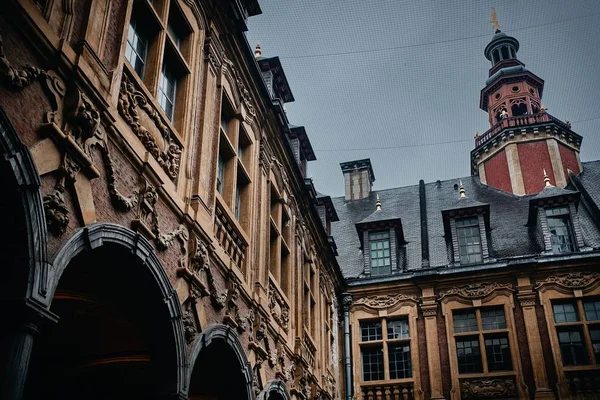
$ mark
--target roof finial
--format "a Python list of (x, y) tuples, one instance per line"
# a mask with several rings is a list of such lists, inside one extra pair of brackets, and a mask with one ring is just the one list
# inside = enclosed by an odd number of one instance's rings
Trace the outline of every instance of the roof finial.
[(462, 180), (459, 181), (460, 185), (460, 191), (459, 189), (460, 194), (460, 198), (463, 199), (467, 198), (465, 190), (463, 185)]
[(474, 135), (474, 139), (478, 139), (479, 137), (479, 133), (477, 130)]
[(376, 210), (379, 211), (381, 211), (382, 208), (381, 201), (378, 193), (377, 195)]
[(552, 187), (552, 184), (550, 183), (550, 179), (545, 169), (545, 168), (543, 169), (544, 177), (545, 187)]
[(261, 47), (260, 43), (257, 43), (255, 49), (255, 58), (260, 58), (262, 54)]
[(500, 30), (500, 25), (497, 18), (496, 11), (494, 7), (491, 7), (492, 13), (491, 22), (496, 32), (499, 32)]

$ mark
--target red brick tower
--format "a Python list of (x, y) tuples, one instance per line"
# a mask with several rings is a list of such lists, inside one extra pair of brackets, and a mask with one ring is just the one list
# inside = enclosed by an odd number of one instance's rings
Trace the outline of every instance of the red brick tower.
[(571, 130), (571, 124), (567, 121), (563, 122), (549, 114), (541, 103), (544, 84), (543, 80), (525, 68), (524, 64), (516, 58), (520, 42), (497, 29), (491, 41), (484, 50), (485, 57), (492, 63), (486, 85), (481, 91), (480, 108), (489, 114), (490, 129), (483, 134), (475, 136), (475, 148), (471, 153), (471, 170), (473, 175), (479, 175), (482, 183), (517, 195), (536, 194), (544, 188), (544, 168), (548, 173), (552, 184), (559, 187), (566, 187), (569, 169), (578, 175), (582, 168), (579, 156), (579, 150), (582, 138)]

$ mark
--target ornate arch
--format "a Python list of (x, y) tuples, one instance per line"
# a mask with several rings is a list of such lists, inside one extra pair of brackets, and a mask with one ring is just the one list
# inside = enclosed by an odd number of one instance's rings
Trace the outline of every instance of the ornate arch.
[(189, 357), (189, 365), (187, 379), (187, 387), (189, 387), (196, 360), (202, 350), (209, 346), (215, 340), (221, 340), (231, 348), (238, 362), (245, 381), (246, 391), (248, 395), (247, 400), (255, 400), (253, 388), (253, 375), (251, 366), (247, 358), (242, 345), (234, 329), (229, 326), (221, 324), (212, 324), (207, 327), (198, 337), (195, 342)]
[(259, 400), (269, 400), (269, 395), (274, 392), (279, 395), (280, 395), (283, 400), (290, 400), (291, 398), (287, 389), (287, 388), (283, 382), (279, 380), (270, 380), (265, 386), (263, 390), (256, 399)]
[(24, 145), (5, 112), (0, 105), (0, 149), (2, 153), (2, 162), (6, 163), (14, 176), (14, 185), (20, 199), (20, 203), (25, 219), (27, 239), (27, 249), (26, 260), (28, 271), (28, 277), (25, 298), (35, 300), (43, 304), (47, 294), (48, 259), (47, 254), (47, 230), (42, 197), (40, 189), (40, 179), (29, 149)]
[(55, 257), (49, 279), (49, 286), (47, 306), (49, 308), (53, 297), (58, 285), (60, 278), (72, 259), (80, 253), (93, 250), (108, 244), (120, 246), (129, 251), (140, 260), (141, 264), (145, 266), (154, 279), (169, 313), (169, 322), (175, 346), (176, 364), (177, 372), (176, 393), (179, 394), (186, 390), (185, 384), (186, 372), (186, 343), (184, 338), (181, 306), (177, 295), (169, 280), (165, 270), (157, 256), (150, 242), (142, 236), (127, 228), (113, 223), (98, 223), (80, 229), (64, 244)]

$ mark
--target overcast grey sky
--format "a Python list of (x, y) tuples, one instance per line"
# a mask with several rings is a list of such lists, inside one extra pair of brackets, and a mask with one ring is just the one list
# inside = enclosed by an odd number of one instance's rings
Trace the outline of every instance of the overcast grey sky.
[(581, 152), (582, 161), (600, 159), (600, 0), (294, 0), (261, 0), (262, 15), (250, 18), (247, 37), (253, 47), (259, 41), (264, 58), (279, 55), (296, 101), (285, 105), (291, 124), (305, 126), (318, 160), (309, 164), (309, 172), (318, 191), (334, 196), (343, 195), (343, 177), (338, 163), (370, 157), (376, 178), (374, 190), (417, 184), (420, 178), (427, 182), (468, 176), (474, 131), (482, 133), (489, 129), (487, 114), (479, 108), (479, 97), (491, 65), (482, 53), (494, 32), (490, 22), (492, 5), (496, 10), (503, 31), (520, 41), (518, 57), (529, 70), (546, 81), (542, 102), (555, 117), (572, 121), (572, 129), (584, 137)]

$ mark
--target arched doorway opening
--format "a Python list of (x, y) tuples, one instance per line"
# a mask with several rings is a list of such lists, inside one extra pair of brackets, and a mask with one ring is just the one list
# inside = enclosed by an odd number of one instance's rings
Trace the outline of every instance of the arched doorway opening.
[(197, 341), (192, 354), (194, 360), (190, 381), (190, 385), (188, 399), (193, 400), (254, 400), (254, 394), (252, 387), (252, 373), (242, 347), (234, 331), (229, 327), (221, 325), (212, 325), (205, 330)]
[(267, 383), (263, 391), (258, 398), (258, 400), (290, 400), (290, 396), (286, 387), (284, 383), (278, 380), (272, 380)]
[[(166, 274), (152, 257), (140, 258), (141, 248), (137, 251), (115, 242), (97, 240), (86, 230), (87, 235), (81, 234), (67, 243), (65, 252), (75, 253), (62, 267), (59, 262), (50, 310), (59, 317), (58, 323), (46, 329), (36, 342), (32, 357), (29, 376), (25, 389), (25, 399), (56, 398), (65, 399), (101, 399), (158, 398), (177, 393), (180, 385), (182, 359), (177, 352), (182, 348), (180, 337), (173, 329), (172, 321), (181, 315), (180, 310), (171, 308), (178, 305), (177, 301), (169, 303), (169, 299), (176, 296), (171, 288), (165, 293)], [(144, 241), (128, 229), (112, 225), (107, 233), (101, 226), (94, 229), (96, 238), (113, 234)], [(79, 251), (86, 241), (94, 243), (98, 246)]]

